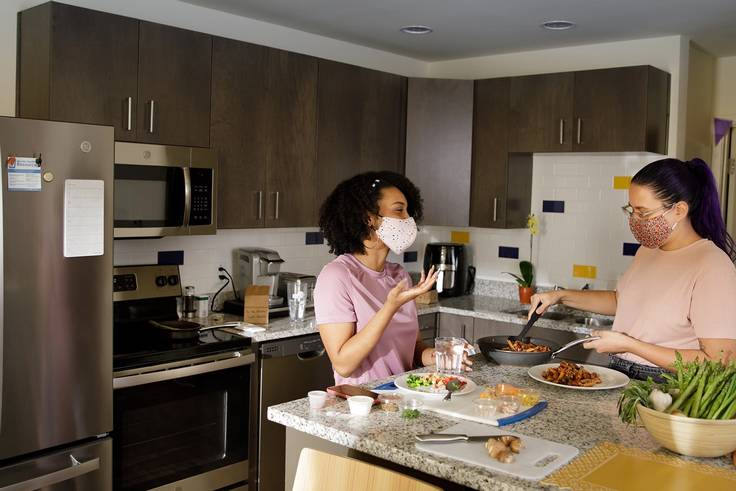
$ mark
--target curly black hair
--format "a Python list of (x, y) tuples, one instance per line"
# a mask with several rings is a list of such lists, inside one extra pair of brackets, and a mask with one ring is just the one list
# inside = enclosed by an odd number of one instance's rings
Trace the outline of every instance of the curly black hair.
[(319, 225), (330, 247), (330, 253), (337, 255), (352, 253), (366, 253), (363, 241), (369, 239), (371, 232), (369, 213), (379, 214), (378, 202), (381, 197), (383, 189), (394, 187), (400, 190), (407, 199), (407, 213), (418, 222), (423, 218), (423, 204), (419, 189), (405, 176), (390, 171), (380, 171), (360, 174), (339, 183), (322, 205), (320, 211)]

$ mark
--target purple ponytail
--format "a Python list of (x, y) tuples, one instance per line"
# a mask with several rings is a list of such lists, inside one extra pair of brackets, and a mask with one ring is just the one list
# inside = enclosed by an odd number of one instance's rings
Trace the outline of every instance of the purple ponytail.
[(694, 229), (701, 237), (709, 239), (729, 256), (732, 261), (736, 261), (736, 247), (732, 238), (727, 231), (721, 212), (718, 190), (715, 179), (708, 165), (702, 159), (696, 158), (686, 163), (676, 159), (664, 159), (648, 164), (633, 177), (632, 183), (651, 188), (664, 204), (669, 205), (682, 201), (688, 203), (690, 220)]

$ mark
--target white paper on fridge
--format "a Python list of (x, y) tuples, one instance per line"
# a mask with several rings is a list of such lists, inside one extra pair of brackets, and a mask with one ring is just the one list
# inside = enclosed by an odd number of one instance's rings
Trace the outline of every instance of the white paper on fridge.
[(42, 187), (41, 180), (41, 168), (40, 161), (35, 157), (19, 157), (10, 155), (7, 159), (8, 191), (41, 191)]
[(104, 180), (89, 180), (67, 179), (65, 183), (64, 194), (64, 257), (102, 256), (104, 252)]

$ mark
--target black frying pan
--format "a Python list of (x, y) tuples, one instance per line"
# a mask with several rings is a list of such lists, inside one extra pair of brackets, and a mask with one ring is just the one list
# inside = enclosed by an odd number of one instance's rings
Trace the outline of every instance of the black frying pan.
[(156, 328), (161, 335), (170, 340), (175, 340), (179, 341), (184, 340), (189, 340), (198, 339), (201, 327), (201, 325), (197, 323), (183, 320), (169, 320), (161, 321), (149, 320), (149, 324), (154, 328)]
[(493, 361), (501, 365), (532, 366), (542, 364), (547, 362), (552, 358), (552, 353), (556, 351), (560, 348), (559, 344), (552, 341), (539, 338), (528, 338), (523, 341), (549, 347), (551, 351), (541, 352), (523, 352), (507, 351), (503, 349), (508, 347), (507, 340), (509, 339), (509, 335), (496, 336), (484, 337), (477, 340), (480, 349), (483, 354), (489, 361)]

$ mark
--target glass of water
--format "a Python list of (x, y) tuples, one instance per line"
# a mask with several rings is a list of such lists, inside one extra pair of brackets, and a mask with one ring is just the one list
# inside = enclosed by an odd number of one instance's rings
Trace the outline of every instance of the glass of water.
[(293, 322), (302, 322), (304, 319), (308, 296), (308, 284), (298, 279), (287, 282), (287, 296), (290, 320)]
[(435, 339), (435, 362), (438, 373), (447, 373), (458, 374), (463, 372), (463, 362), (464, 354), (470, 351), (466, 347), (466, 342), (463, 338), (449, 337), (439, 337)]

